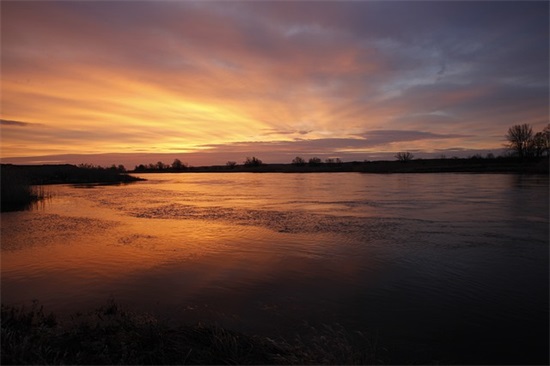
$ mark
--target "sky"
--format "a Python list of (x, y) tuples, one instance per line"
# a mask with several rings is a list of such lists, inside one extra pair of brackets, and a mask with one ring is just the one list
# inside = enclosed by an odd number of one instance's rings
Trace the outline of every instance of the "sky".
[(392, 159), (397, 151), (410, 151), (418, 157), (462, 156), (501, 152), (509, 126), (528, 122), (538, 132), (549, 123), (549, 1), (439, 1), (220, 1), (1, 1), (1, 162), (6, 163), (80, 163), (137, 165), (179, 159), (193, 166), (241, 162), (248, 156), (255, 156), (268, 163), (289, 163), (295, 156), (333, 158), (349, 161)]

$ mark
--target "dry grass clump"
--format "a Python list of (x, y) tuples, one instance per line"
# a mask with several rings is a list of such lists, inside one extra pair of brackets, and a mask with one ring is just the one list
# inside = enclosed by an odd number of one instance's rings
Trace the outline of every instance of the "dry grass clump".
[(291, 342), (281, 339), (247, 335), (214, 325), (195, 324), (174, 327), (162, 323), (150, 315), (134, 313), (121, 308), (113, 300), (90, 313), (73, 315), (70, 321), (59, 322), (53, 314), (46, 314), (41, 306), (36, 303), (29, 309), (2, 305), (1, 316), (1, 364), (216, 364), (364, 364), (381, 363), (374, 357), (373, 346), (362, 336), (354, 339), (341, 327), (327, 327), (321, 330), (311, 328), (308, 337), (297, 337)]
[(0, 184), (1, 190), (0, 194), (2, 211), (10, 211), (23, 209), (29, 207), (32, 203), (42, 199), (45, 197), (44, 191), (41, 186), (32, 186), (29, 181), (24, 175), (12, 170), (6, 169), (2, 169), (0, 173)]

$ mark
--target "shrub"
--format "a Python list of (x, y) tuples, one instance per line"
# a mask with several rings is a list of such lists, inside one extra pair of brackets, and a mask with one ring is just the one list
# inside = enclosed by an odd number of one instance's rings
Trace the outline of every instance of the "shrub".
[(310, 158), (308, 162), (310, 166), (311, 165), (318, 165), (322, 163), (322, 160), (321, 159), (317, 157), (312, 157), (314, 158)]
[(398, 161), (405, 162), (412, 160), (414, 157), (414, 155), (412, 153), (408, 152), (398, 152), (395, 156), (395, 157)]
[(306, 161), (301, 157), (297, 156), (292, 160), (292, 164), (298, 166), (302, 166), (306, 164)]
[(244, 163), (244, 166), (249, 167), (253, 167), (260, 166), (263, 164), (261, 160), (253, 156), (252, 158), (248, 157), (246, 159)]
[(1, 211), (9, 211), (20, 210), (28, 208), (32, 203), (44, 198), (44, 192), (42, 187), (32, 186), (29, 180), (26, 176), (12, 168), (5, 166), (3, 166), (0, 173), (1, 189), (0, 195), (1, 199)]

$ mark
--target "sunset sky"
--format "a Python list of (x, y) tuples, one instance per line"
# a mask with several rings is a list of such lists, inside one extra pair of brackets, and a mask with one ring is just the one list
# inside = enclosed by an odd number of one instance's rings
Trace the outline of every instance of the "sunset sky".
[(391, 158), (398, 151), (412, 151), (417, 157), (458, 156), (501, 151), (507, 129), (514, 124), (529, 123), (539, 132), (549, 121), (549, 3), (509, 1), (412, 2), (340, 1), (309, 2), (165, 1), (67, 1), (61, 2), (1, 1), (1, 153), (2, 163), (86, 162), (104, 165), (149, 163), (161, 160), (168, 164), (176, 157), (192, 165), (224, 164), (228, 159), (240, 162), (252, 154), (269, 163), (290, 162), (294, 156), (340, 157), (343, 161)]

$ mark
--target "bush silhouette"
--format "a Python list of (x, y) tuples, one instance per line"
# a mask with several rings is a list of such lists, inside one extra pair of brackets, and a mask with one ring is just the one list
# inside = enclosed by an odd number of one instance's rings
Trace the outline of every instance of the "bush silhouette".
[(243, 162), (244, 166), (249, 167), (255, 167), (260, 166), (263, 164), (261, 160), (253, 156), (252, 158), (248, 157), (246, 159), (244, 163)]
[(398, 152), (395, 156), (395, 157), (398, 161), (405, 162), (412, 160), (414, 157), (414, 155), (412, 153), (408, 152)]

